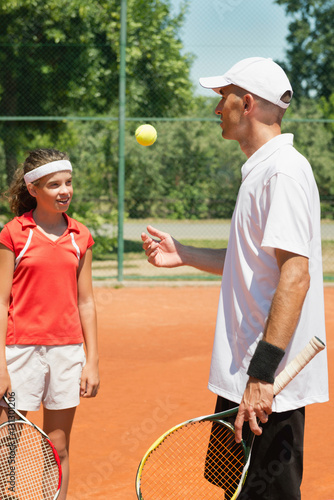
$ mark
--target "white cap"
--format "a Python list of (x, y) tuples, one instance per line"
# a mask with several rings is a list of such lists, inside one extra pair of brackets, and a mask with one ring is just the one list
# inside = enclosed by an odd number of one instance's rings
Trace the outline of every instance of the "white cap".
[(220, 88), (233, 84), (266, 100), (285, 109), (289, 106), (289, 103), (281, 101), (281, 98), (287, 90), (291, 93), (290, 98), (292, 97), (293, 91), (287, 76), (283, 69), (270, 58), (253, 57), (244, 59), (237, 63), (222, 76), (218, 76), (206, 78), (200, 78), (200, 84), (205, 88), (213, 89), (215, 92), (219, 93)]

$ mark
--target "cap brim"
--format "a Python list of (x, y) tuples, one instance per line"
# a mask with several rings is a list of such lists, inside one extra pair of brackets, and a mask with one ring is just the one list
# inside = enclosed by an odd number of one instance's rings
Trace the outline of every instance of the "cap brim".
[(202, 87), (214, 90), (217, 93), (219, 93), (219, 89), (226, 86), (230, 85), (231, 83), (224, 78), (224, 76), (214, 76), (216, 77), (201, 78), (200, 77), (199, 82)]

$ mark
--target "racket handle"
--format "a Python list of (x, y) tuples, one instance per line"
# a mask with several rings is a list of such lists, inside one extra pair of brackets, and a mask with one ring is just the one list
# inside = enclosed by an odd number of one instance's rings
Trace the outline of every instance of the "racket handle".
[(275, 379), (274, 386), (274, 395), (279, 394), (298, 373), (312, 360), (314, 356), (325, 348), (325, 345), (318, 337), (314, 336), (310, 341), (304, 348), (285, 368)]

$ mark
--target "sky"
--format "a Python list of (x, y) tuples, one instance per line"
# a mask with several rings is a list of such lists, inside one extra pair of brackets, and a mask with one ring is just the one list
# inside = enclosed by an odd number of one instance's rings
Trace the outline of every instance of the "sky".
[[(277, 5), (273, 0), (189, 0), (189, 9), (181, 35), (184, 46), (184, 52), (190, 52), (196, 56), (191, 73), (191, 78), (194, 83), (197, 94), (207, 95), (207, 90), (201, 88), (197, 81), (201, 77), (221, 75), (235, 63), (244, 58), (253, 56), (270, 57), (277, 61), (284, 60), (287, 47), (286, 37), (288, 33), (288, 25), (289, 21), (282, 6)], [(172, 10), (177, 14), (182, 0), (171, 0)]]

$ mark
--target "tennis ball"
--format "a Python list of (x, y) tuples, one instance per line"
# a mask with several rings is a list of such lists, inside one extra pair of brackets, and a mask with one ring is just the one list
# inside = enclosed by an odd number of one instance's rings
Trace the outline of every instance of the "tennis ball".
[(135, 136), (138, 143), (143, 146), (149, 146), (153, 144), (156, 140), (157, 138), (157, 132), (155, 128), (151, 125), (147, 124), (143, 124), (136, 129)]

